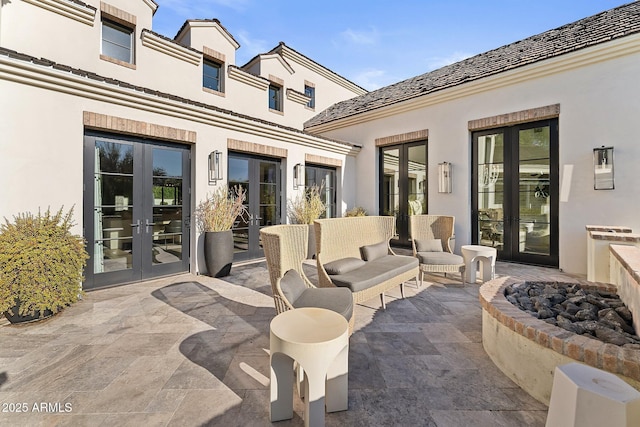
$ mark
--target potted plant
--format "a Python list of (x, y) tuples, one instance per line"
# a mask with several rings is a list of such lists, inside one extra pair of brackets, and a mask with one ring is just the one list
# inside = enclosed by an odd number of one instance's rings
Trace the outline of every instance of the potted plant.
[(312, 186), (307, 188), (303, 194), (298, 194), (295, 199), (290, 200), (288, 212), (290, 221), (295, 224), (309, 224), (309, 230), (308, 251), (307, 258), (311, 259), (316, 255), (315, 238), (315, 233), (313, 227), (313, 222), (320, 217), (325, 212), (326, 207), (321, 198), (321, 188), (317, 186)]
[(53, 215), (50, 210), (36, 215), (29, 213), (17, 214), (12, 222), (5, 218), (5, 224), (0, 225), (0, 311), (13, 323), (35, 320), (53, 315), (63, 308), (77, 301), (82, 293), (81, 284), (84, 278), (82, 272), (88, 258), (83, 237), (70, 233), (73, 225), (73, 207), (65, 214), (62, 208)]
[(208, 274), (213, 277), (223, 277), (230, 275), (234, 252), (232, 227), (237, 219), (246, 215), (247, 210), (244, 204), (246, 197), (246, 191), (240, 185), (232, 188), (221, 187), (210, 195), (197, 206), (195, 213), (199, 230), (204, 233), (204, 257)]

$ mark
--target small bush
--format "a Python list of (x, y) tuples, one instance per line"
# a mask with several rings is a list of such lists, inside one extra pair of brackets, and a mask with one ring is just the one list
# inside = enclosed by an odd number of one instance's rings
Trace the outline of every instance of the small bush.
[(15, 305), (16, 301), (20, 301), (19, 316), (30, 316), (50, 310), (55, 314), (60, 309), (77, 301), (81, 292), (81, 283), (84, 279), (82, 272), (88, 257), (83, 236), (73, 235), (70, 230), (75, 225), (72, 219), (73, 207), (65, 215), (62, 208), (56, 213), (52, 215), (49, 208), (44, 214), (39, 211), (37, 215), (30, 213), (17, 214), (12, 223), (5, 218), (5, 224), (0, 225), (0, 313), (11, 310)]
[(325, 204), (321, 201), (320, 193), (321, 189), (317, 186), (313, 186), (306, 189), (303, 195), (299, 195), (293, 200), (289, 200), (289, 217), (292, 223), (297, 224), (313, 224), (313, 221), (319, 218), (325, 212), (326, 208)]
[(367, 214), (366, 210), (361, 207), (357, 206), (351, 209), (350, 209), (345, 212), (345, 217), (351, 217), (366, 216)]
[(246, 190), (241, 186), (236, 186), (230, 189), (225, 187), (221, 187), (215, 191), (203, 201), (198, 204), (195, 212), (198, 228), (202, 232), (226, 231), (231, 229), (237, 218), (246, 215), (247, 209), (244, 203), (246, 199)]

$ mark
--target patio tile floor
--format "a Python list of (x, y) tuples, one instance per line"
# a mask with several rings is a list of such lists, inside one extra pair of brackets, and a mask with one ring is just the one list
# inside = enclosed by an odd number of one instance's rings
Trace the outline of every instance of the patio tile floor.
[[(198, 426), (202, 425), (251, 426), (269, 425), (269, 323), (275, 314), (265, 262), (235, 266), (230, 277), (219, 279), (187, 274), (87, 293), (83, 300), (53, 318), (32, 325), (14, 326), (0, 321), (0, 425), (25, 426), (101, 425), (106, 426)], [(327, 426), (419, 425), (424, 426), (544, 426), (548, 408), (525, 393), (495, 367), (481, 346), (481, 311), (478, 299), (478, 285), (462, 285), (458, 277), (428, 276), (421, 290), (409, 282), (405, 301), (396, 289), (387, 296), (387, 311), (381, 310), (378, 297), (356, 306), (356, 329), (350, 340), (349, 373), (349, 410), (326, 415)], [(563, 279), (558, 270), (498, 262), (497, 275)], [(279, 426), (303, 426), (303, 403), (295, 396), (293, 420), (273, 424)], [(313, 281), (316, 277), (312, 261), (305, 266)]]

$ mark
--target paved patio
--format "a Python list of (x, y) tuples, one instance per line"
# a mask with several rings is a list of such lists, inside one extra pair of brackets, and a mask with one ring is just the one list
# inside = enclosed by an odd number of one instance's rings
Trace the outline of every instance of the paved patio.
[[(198, 426), (205, 425), (250, 426), (269, 425), (269, 322), (275, 314), (265, 262), (234, 267), (231, 276), (223, 280), (189, 274), (87, 293), (84, 300), (47, 321), (23, 326), (12, 326), (0, 322), (0, 425), (25, 426), (81, 425), (128, 426)], [(387, 297), (387, 310), (382, 312), (378, 298), (356, 307), (356, 329), (350, 340), (349, 373), (349, 411), (327, 414), (327, 425), (343, 426), (400, 425), (442, 426), (544, 426), (547, 407), (529, 396), (503, 375), (483, 351), (481, 340), (481, 311), (478, 300), (478, 285), (462, 285), (458, 279), (433, 274), (419, 291), (412, 282), (408, 284), (406, 300), (400, 299), (398, 290)], [(498, 263), (497, 275), (562, 278), (558, 270)], [(296, 396), (294, 419), (273, 424), (279, 426), (302, 425), (303, 405)], [(306, 268), (313, 278), (315, 270), (311, 262)]]

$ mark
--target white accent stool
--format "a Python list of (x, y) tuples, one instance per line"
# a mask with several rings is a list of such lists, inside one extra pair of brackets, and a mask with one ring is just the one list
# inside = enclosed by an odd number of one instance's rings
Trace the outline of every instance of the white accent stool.
[(476, 275), (479, 263), (483, 283), (494, 278), (495, 264), (497, 256), (497, 252), (496, 248), (478, 245), (461, 245), (461, 251), (465, 265), (465, 283), (476, 283)]
[(272, 320), (270, 326), (271, 400), (270, 416), (272, 422), (293, 418), (293, 386), (294, 360), (302, 368), (297, 372), (304, 372), (305, 426), (324, 426), (325, 404), (327, 412), (334, 412), (348, 409), (348, 323), (342, 315), (329, 310), (318, 308), (299, 308), (281, 313)]
[(585, 365), (577, 363), (571, 363), (556, 367), (547, 419), (545, 427), (569, 427), (573, 426), (588, 427), (627, 427), (640, 426), (640, 393), (621, 379), (613, 374)]

